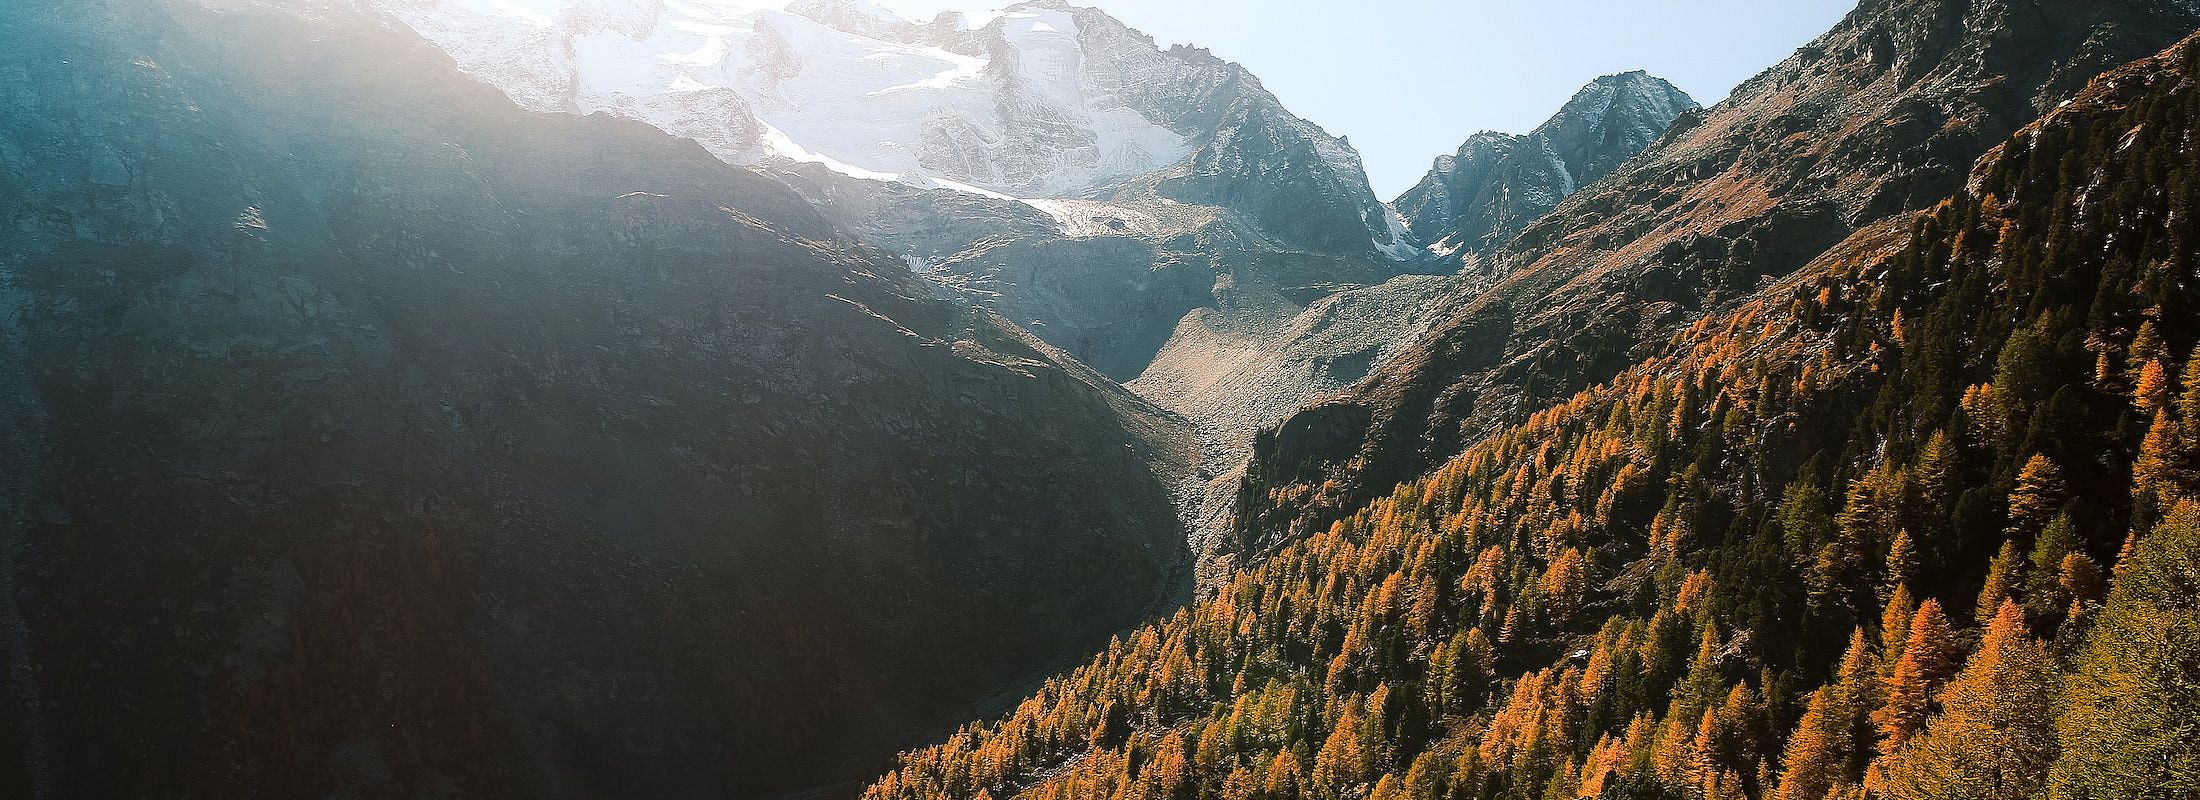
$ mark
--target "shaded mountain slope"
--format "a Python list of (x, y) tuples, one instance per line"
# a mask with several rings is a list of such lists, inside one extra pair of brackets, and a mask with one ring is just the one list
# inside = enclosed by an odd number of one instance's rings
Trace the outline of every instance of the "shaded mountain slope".
[(759, 797), (847, 778), (990, 695), (1099, 642), (1181, 588), (1185, 547), (1170, 496), (1186, 460), (1180, 424), (999, 320), (937, 299), (897, 261), (855, 243), (782, 185), (631, 121), (524, 113), (415, 38), (344, 14), (213, 13), (184, 3), (72, 1), (0, 5), (0, 377), (1, 660), (7, 663), (0, 794), (12, 796), (727, 796)]

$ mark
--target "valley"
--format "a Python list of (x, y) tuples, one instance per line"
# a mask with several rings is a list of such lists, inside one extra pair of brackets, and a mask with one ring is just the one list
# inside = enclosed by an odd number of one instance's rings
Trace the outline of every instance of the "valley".
[(0, 7), (0, 424), (0, 797), (632, 797), (1241, 800), (2142, 800), (2200, 792), (2200, 317), (2195, 317), (2200, 8), (2184, 0), (1863, 0), (1829, 31), (1707, 105), (1649, 71), (1597, 73), (1526, 132), (1462, 131), (1410, 190), (1381, 199), (1353, 142), (1290, 110), (1248, 67), (1061, 0), (913, 20), (860, 0), (63, 0)]

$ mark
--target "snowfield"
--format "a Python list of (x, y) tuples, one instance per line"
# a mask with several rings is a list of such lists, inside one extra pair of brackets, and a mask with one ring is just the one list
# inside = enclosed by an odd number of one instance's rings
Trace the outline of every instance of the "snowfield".
[(777, 158), (818, 163), (852, 177), (981, 190), (1020, 197), (1072, 197), (1177, 163), (1192, 151), (1185, 137), (1087, 89), (1087, 53), (1072, 13), (1027, 5), (982, 17), (983, 28), (961, 14), (920, 26), (858, 0), (794, 3), (783, 0), (371, 0), (451, 54), (464, 71), (502, 89), (522, 106), (541, 111), (602, 112), (635, 118), (698, 142), (726, 161), (755, 165)]

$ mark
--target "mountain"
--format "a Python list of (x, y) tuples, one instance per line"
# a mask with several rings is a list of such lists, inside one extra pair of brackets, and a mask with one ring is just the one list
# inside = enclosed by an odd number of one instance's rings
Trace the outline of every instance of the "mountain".
[(333, 7), (301, 14), (215, 11), (171, 0), (0, 4), (0, 395), (0, 744), (0, 793), (10, 797), (235, 796), (693, 797), (768, 796), (845, 781), (1140, 619), (1187, 588), (1188, 558), (1173, 496), (1191, 455), (1183, 424), (998, 318), (940, 298), (899, 260), (855, 241), (780, 182), (633, 121), (522, 111), (415, 36)]
[(1249, 71), (1197, 47), (1164, 47), (1099, 10), (1043, 0), (980, 18), (949, 14), (929, 22), (904, 21), (861, 2), (653, 4), (637, 0), (565, 0), (522, 5), (464, 0), (374, 0), (447, 50), (468, 70), (533, 109), (625, 115), (702, 142), (725, 160), (773, 168), (839, 225), (906, 260), (950, 296), (996, 312), (1119, 382), (1164, 388), (1148, 396), (1208, 429), (1218, 471), (1239, 460), (1252, 433), (1313, 396), (1357, 381), (1373, 363), (1364, 343), (1313, 356), (1346, 365), (1339, 378), (1268, 383), (1261, 403), (1242, 411), (1211, 364), (1217, 352), (1256, 352), (1303, 326), (1323, 297), (1432, 269), (1396, 214), (1374, 196), (1351, 145), (1288, 111)]
[(369, 0), (450, 52), (468, 73), (499, 87), (528, 109), (627, 116), (698, 141), (730, 163), (809, 162), (851, 177), (1026, 198), (1100, 198), (1131, 178), (1170, 170), (1160, 193), (1180, 202), (1230, 206), (1278, 238), (1312, 247), (1361, 249), (1398, 244), (1384, 207), (1369, 191), (1357, 156), (1348, 146), (1287, 112), (1244, 70), (1191, 47), (1166, 50), (1102, 12), (1051, 0), (1020, 3), (981, 20), (950, 12), (927, 24), (908, 21), (860, 0), (744, 0), (695, 4), (645, 0)]
[(2143, 798), (2192, 787), (2200, 709), (2200, 596), (2200, 314), (2190, 270), (2200, 231), (2186, 216), (2200, 195), (2200, 35), (2110, 74), (1993, 144), (1942, 200), (1857, 230), (1801, 266), (1654, 342), (1610, 379), (1530, 409), (1452, 457), (1239, 572), (1211, 598), (1116, 642), (1003, 716), (911, 753), (865, 792), (866, 800), (1113, 797), (1435, 798)]
[(1240, 537), (1251, 546), (1325, 528), (1335, 516), (1440, 463), (1479, 437), (1587, 386), (1610, 379), (1656, 342), (1808, 262), (1859, 229), (1938, 201), (1963, 185), (1964, 166), (2107, 68), (2159, 50), (2200, 22), (2191, 6), (2163, 1), (1869, 0), (1830, 31), (1705, 111), (1684, 115), (1643, 154), (1564, 202), (1473, 269), (1437, 310), (1429, 333), (1346, 395), (1302, 410), (1256, 444), (1240, 504)]
[(1557, 206), (1563, 198), (1605, 176), (1652, 144), (1681, 114), (1699, 108), (1690, 97), (1666, 81), (1639, 71), (1601, 77), (1577, 92), (1554, 116), (1523, 137), (1488, 131), (1469, 138), (1454, 155), (1439, 157), (1430, 173), (1393, 203), (1415, 236), (1443, 254), (1461, 253), (1468, 258), (1493, 250)]
[[(466, 71), (537, 110), (624, 115), (701, 142), (726, 161), (769, 168), (838, 225), (899, 257), (947, 295), (1004, 317), (1198, 427), (1204, 478), (1234, 475), (1257, 431), (1320, 394), (1352, 385), (1422, 328), (1399, 328), (1442, 284), (1421, 274), (1452, 268), (1428, 259), (1396, 212), (1375, 197), (1351, 144), (1292, 114), (1245, 68), (1190, 46), (1165, 47), (1099, 10), (1043, 0), (976, 17), (947, 13), (927, 23), (901, 19), (866, 3), (820, 0), (691, 4), (617, 0), (545, 0), (527, 5), (479, 0), (370, 0), (451, 53)], [(1232, 478), (1195, 492), (1201, 540), (1212, 540), (1234, 503)]]
[(523, 4), (457, 0), (388, 0), (376, 3), (452, 53), (467, 72), (501, 88), (528, 109), (577, 113), (603, 112), (638, 119), (701, 142), (729, 162), (753, 164), (776, 158), (822, 162), (861, 177), (953, 182), (989, 190), (1041, 196), (1080, 192), (1168, 165), (1190, 154), (1184, 136), (1151, 121), (1114, 96), (1081, 89), (1079, 30), (1067, 12), (1035, 7), (1003, 13), (978, 31), (956, 16), (922, 27), (860, 2), (759, 3), (670, 3), (653, 0), (556, 0)]
[[(1434, 220), (1452, 190), (1492, 215), (1502, 209), (1509, 225), (1522, 225), (1550, 209), (1576, 179), (1589, 183), (1640, 150), (1681, 110), (1694, 104), (1663, 81), (1638, 72), (1598, 78), (1528, 137), (1485, 133), (1470, 140), (1457, 160), (1438, 160), (1438, 172), (1400, 201), (1402, 213), (1423, 215), (1415, 236), (1444, 254), (1396, 277), (1351, 276), (1362, 283), (1329, 282), (1298, 291), (1303, 303), (1282, 306), (1287, 313), (1249, 325), (1227, 311), (1193, 309), (1130, 389), (1200, 424), (1210, 448), (1207, 494), (1196, 527), (1206, 576), (1222, 575), (1233, 554), (1230, 536), (1244, 464), (1258, 430), (1277, 424), (1310, 400), (1346, 390), (1399, 355), (1440, 318), (1441, 300), (1459, 280), (1435, 273), (1454, 271), (1475, 252), (1461, 253), (1453, 233), (1467, 218)], [(1521, 202), (1531, 185), (1549, 187), (1540, 208)], [(1504, 147), (1505, 158), (1483, 158), (1496, 147)]]

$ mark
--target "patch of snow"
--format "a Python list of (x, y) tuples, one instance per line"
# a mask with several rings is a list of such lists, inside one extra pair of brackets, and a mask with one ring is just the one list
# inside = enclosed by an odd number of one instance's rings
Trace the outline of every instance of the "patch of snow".
[(1413, 245), (1405, 218), (1392, 206), (1385, 204), (1380, 206), (1387, 238), (1375, 238), (1374, 243), (1377, 249), (1393, 261), (1408, 261), (1417, 260), (1422, 252)]
[(765, 143), (777, 156), (791, 161), (820, 164), (835, 172), (859, 179), (891, 182), (901, 180), (898, 174), (875, 172), (850, 165), (826, 155), (810, 151), (795, 142), (776, 127), (765, 122), (763, 137)]
[(942, 178), (930, 177), (922, 177), (912, 181), (917, 185), (927, 188), (939, 188), (982, 196), (998, 200), (1017, 201), (1021, 198)]

